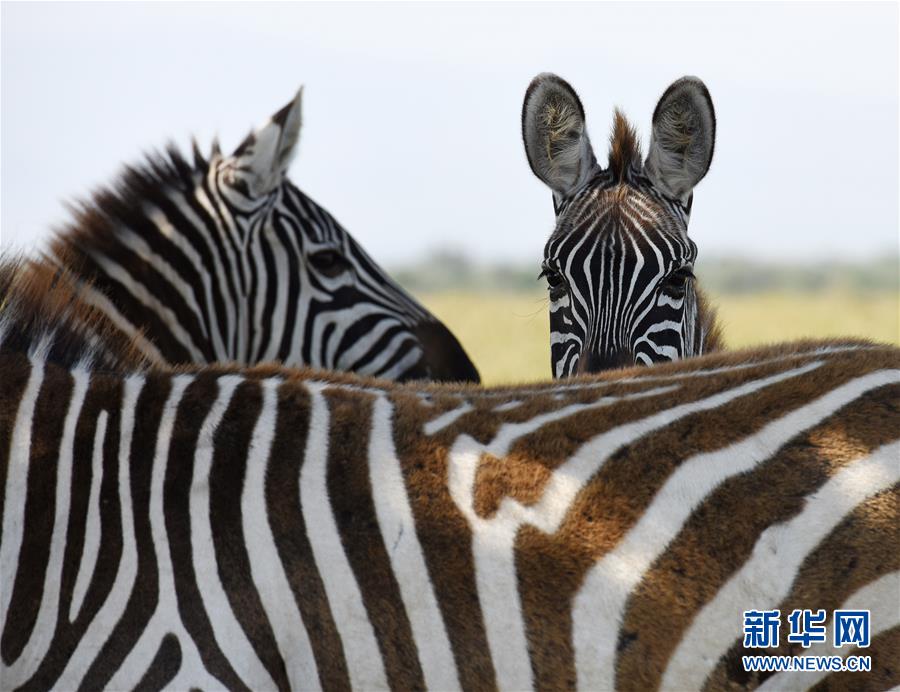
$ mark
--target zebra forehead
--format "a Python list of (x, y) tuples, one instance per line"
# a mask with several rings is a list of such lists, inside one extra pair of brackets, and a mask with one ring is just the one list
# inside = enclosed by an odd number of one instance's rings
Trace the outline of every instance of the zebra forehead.
[(686, 229), (677, 223), (654, 198), (628, 183), (620, 183), (607, 187), (597, 186), (571, 207), (560, 221), (545, 246), (546, 257), (568, 250), (571, 241), (577, 241), (589, 235), (599, 240), (607, 238), (614, 242), (627, 237), (630, 242), (622, 244), (626, 249), (634, 245), (641, 249), (666, 246), (674, 242), (676, 246), (688, 246)]

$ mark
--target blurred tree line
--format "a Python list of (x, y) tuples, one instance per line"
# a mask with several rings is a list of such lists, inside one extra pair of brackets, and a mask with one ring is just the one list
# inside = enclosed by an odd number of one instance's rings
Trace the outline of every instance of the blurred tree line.
[[(817, 293), (828, 291), (857, 292), (900, 293), (900, 259), (886, 253), (878, 258), (857, 262), (830, 261), (811, 263), (768, 262), (730, 257), (699, 258), (695, 271), (702, 285), (709, 293), (737, 295), (766, 292)], [(454, 250), (438, 250), (417, 262), (393, 267), (391, 273), (404, 287), (416, 293), (447, 291), (506, 292), (533, 292), (544, 289), (544, 281), (537, 278), (541, 268), (537, 261), (532, 265), (476, 262), (463, 252)]]

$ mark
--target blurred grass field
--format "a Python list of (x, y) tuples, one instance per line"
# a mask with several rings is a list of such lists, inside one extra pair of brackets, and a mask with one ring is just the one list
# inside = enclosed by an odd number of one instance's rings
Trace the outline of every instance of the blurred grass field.
[[(895, 292), (862, 292), (829, 290), (824, 292), (794, 292), (774, 291), (739, 294), (709, 295), (717, 309), (728, 347), (736, 348), (803, 338), (822, 338), (842, 336), (861, 337), (900, 345), (900, 298)], [(440, 291), (417, 293), (417, 297), (455, 333), (478, 368), (485, 384), (523, 382), (548, 379), (550, 375), (549, 356), (549, 318), (545, 292), (487, 292)]]

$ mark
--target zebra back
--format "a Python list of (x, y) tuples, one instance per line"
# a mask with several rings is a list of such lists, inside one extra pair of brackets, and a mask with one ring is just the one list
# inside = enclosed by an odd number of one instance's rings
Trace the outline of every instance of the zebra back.
[[(4, 487), (0, 552), (0, 676), (4, 687), (340, 688), (490, 688), (683, 689), (841, 687), (884, 689), (898, 684), (900, 628), (900, 350), (861, 343), (807, 343), (702, 358), (554, 384), (501, 389), (393, 384), (354, 376), (272, 369), (196, 368), (180, 373), (115, 374), (49, 364), (40, 352), (0, 351), (0, 484)], [(771, 654), (871, 655), (871, 674), (823, 670), (763, 675), (742, 669), (744, 610), (870, 609), (872, 638), (865, 650), (818, 645), (807, 651), (789, 642), (786, 619)]]

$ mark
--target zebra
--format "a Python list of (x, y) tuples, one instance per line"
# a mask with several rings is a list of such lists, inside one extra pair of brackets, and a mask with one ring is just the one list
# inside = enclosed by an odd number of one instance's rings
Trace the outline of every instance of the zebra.
[(192, 163), (172, 145), (137, 166), (127, 167), (115, 185), (99, 191), (90, 200), (74, 207), (74, 219), (56, 234), (46, 253), (32, 264), (31, 271), (52, 276), (62, 269), (82, 288), (78, 296), (90, 307), (101, 310), (145, 358), (160, 365), (201, 364), (224, 361), (247, 365), (268, 361), (344, 370), (391, 379), (479, 380), (478, 373), (460, 344), (444, 325), (392, 280), (332, 216), (298, 189), (285, 174), (297, 147), (301, 123), (302, 88), (294, 99), (249, 136), (227, 157), (214, 140), (210, 157), (203, 157), (195, 139)]
[[(794, 689), (812, 687), (883, 689), (900, 684), (900, 349), (857, 342), (796, 343), (519, 387), (479, 388), (457, 384), (392, 383), (345, 373), (265, 367), (191, 366), (172, 371), (99, 365), (89, 342), (54, 341), (64, 311), (54, 304), (37, 318), (16, 314), (33, 296), (4, 301), (0, 317), (0, 688), (465, 689)], [(787, 619), (767, 650), (744, 648), (744, 611), (791, 613), (795, 609), (825, 609), (832, 629), (835, 609), (871, 611), (868, 648), (834, 647), (830, 640), (805, 649), (788, 641)], [(745, 671), (742, 657), (754, 652), (785, 656), (818, 655), (838, 667), (761, 674)], [(851, 654), (869, 656), (868, 673), (841, 672)], [(17, 336), (24, 323), (42, 327), (29, 343)]]
[(693, 279), (698, 246), (686, 234), (695, 187), (709, 170), (714, 150), (716, 121), (712, 100), (702, 80), (685, 76), (669, 86), (655, 107), (649, 152), (643, 164), (636, 131), (616, 108), (607, 169), (598, 165), (586, 130), (584, 109), (574, 89), (557, 75), (545, 73), (535, 77), (526, 91), (522, 111), (522, 136), (529, 165), (536, 176), (552, 189), (556, 226), (545, 246), (541, 276), (546, 277), (550, 299), (551, 368), (554, 378), (636, 364), (652, 364), (719, 350), (722, 341), (715, 315)]

